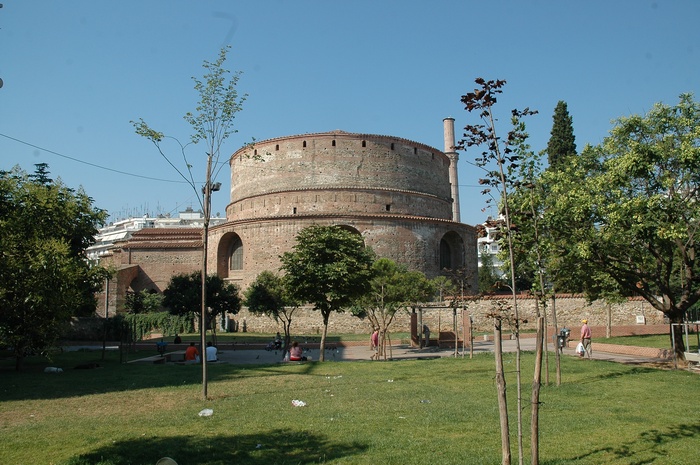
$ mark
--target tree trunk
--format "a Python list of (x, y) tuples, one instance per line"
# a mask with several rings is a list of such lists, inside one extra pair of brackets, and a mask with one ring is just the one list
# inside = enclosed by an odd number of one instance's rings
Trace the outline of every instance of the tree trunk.
[(541, 382), (541, 376), (543, 352), (543, 333), (546, 328), (543, 317), (539, 317), (537, 323), (537, 334), (535, 368), (532, 387), (531, 408), (531, 465), (539, 465), (539, 397)]
[[(677, 360), (685, 360), (685, 344), (683, 326), (677, 325), (670, 325), (670, 333), (671, 343), (674, 344), (675, 355)], [(674, 316), (668, 315), (669, 317), (670, 323), (683, 323), (683, 317), (681, 312), (678, 312), (680, 316), (672, 315)]]
[[(555, 345), (555, 354), (556, 376), (556, 385), (559, 386), (561, 385), (561, 374), (560, 355), (560, 351), (556, 343)], [(559, 328), (558, 328), (556, 308), (555, 290), (552, 288), (552, 314), (554, 330), (554, 336), (558, 338)]]
[(499, 410), (502, 448), (502, 465), (510, 465), (511, 461), (511, 455), (509, 435), (509, 429), (507, 403), (506, 390), (506, 382), (503, 370), (503, 363), (502, 354), (503, 356), (501, 337), (501, 321), (497, 319), (494, 329), (494, 343), (496, 370), (496, 381)]
[(320, 363), (325, 361), (325, 342), (327, 333), (328, 323), (330, 311), (322, 310), (323, 322), (323, 330), (320, 343), (319, 349), (320, 349), (319, 359)]

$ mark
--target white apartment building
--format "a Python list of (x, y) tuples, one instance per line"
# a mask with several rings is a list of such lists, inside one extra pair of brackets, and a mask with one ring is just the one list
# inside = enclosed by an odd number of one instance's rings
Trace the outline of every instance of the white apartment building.
[[(98, 234), (95, 236), (96, 242), (87, 249), (87, 258), (90, 260), (96, 260), (110, 252), (116, 242), (128, 240), (134, 232), (148, 228), (203, 228), (204, 224), (204, 216), (201, 210), (194, 211), (191, 207), (187, 207), (185, 211), (179, 212), (178, 217), (172, 217), (168, 214), (154, 217), (145, 216), (136, 218), (130, 218), (111, 223), (107, 226), (100, 228)], [(210, 227), (224, 223), (227, 219), (217, 216), (210, 219)]]
[(498, 254), (500, 250), (498, 239), (499, 231), (505, 220), (501, 217), (495, 219), (489, 218), (483, 223), (476, 226), (477, 232), (478, 267), (482, 267), (482, 256), (489, 255), (494, 268), (494, 272), (500, 276), (504, 276), (503, 267), (503, 262), (499, 259)]

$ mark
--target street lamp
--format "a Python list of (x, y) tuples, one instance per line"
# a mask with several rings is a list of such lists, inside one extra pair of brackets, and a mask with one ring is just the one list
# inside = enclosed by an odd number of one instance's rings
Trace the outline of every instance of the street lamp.
[(207, 285), (206, 287), (207, 269), (208, 237), (208, 230), (210, 218), (211, 202), (211, 193), (220, 190), (221, 182), (211, 184), (211, 175), (212, 155), (210, 152), (208, 156), (206, 178), (205, 184), (202, 189), (204, 199), (203, 206), (204, 212), (203, 239), (202, 274), (201, 289), (202, 293), (200, 322), (201, 344), (202, 376), (203, 397), (206, 401), (208, 394), (207, 367), (206, 353), (205, 355), (206, 342), (207, 312), (206, 297)]

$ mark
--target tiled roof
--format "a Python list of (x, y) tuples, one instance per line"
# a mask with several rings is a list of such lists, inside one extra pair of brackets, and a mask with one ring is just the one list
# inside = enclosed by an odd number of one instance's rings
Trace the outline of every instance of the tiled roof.
[(121, 246), (124, 249), (172, 249), (195, 248), (201, 248), (203, 245), (201, 228), (150, 228), (136, 231), (126, 243)]

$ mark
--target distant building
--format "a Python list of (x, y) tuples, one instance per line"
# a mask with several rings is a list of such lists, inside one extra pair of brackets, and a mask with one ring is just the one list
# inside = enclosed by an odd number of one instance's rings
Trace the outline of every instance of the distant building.
[[(87, 256), (89, 260), (97, 260), (112, 253), (116, 243), (126, 241), (131, 238), (134, 232), (144, 229), (155, 228), (203, 228), (203, 213), (199, 210), (195, 211), (191, 207), (187, 207), (184, 211), (178, 213), (178, 217), (172, 217), (169, 215), (159, 215), (156, 217), (149, 217), (146, 215), (136, 218), (130, 218), (111, 223), (109, 225), (99, 229), (99, 233), (95, 236), (96, 242), (87, 249)], [(225, 222), (225, 218), (217, 217), (210, 220), (210, 226), (214, 226)]]
[(478, 268), (482, 268), (482, 258), (487, 255), (491, 258), (494, 275), (502, 277), (505, 275), (503, 268), (503, 262), (499, 259), (500, 245), (499, 247), (500, 232), (506, 220), (502, 217), (495, 219), (489, 217), (484, 223), (476, 226), (477, 234)]

